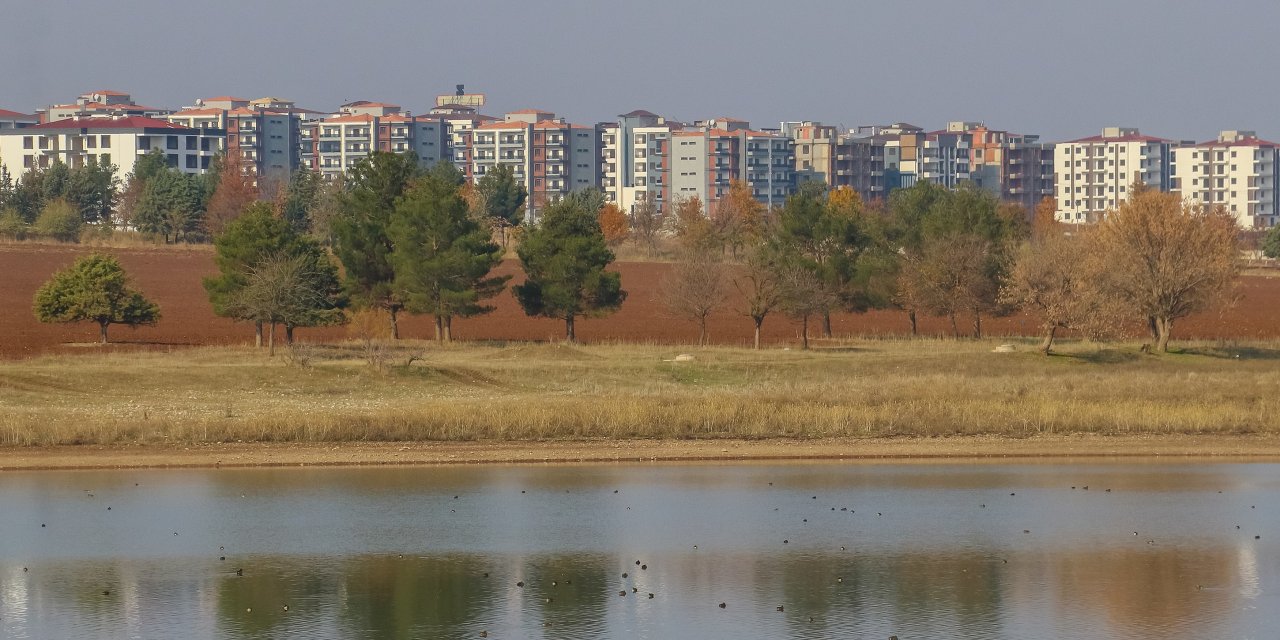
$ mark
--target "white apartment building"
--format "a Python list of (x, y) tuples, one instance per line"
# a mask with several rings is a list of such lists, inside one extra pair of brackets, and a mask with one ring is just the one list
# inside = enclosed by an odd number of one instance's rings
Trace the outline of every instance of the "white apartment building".
[(1242, 228), (1268, 228), (1274, 226), (1280, 218), (1280, 183), (1277, 179), (1277, 168), (1280, 164), (1280, 145), (1257, 138), (1255, 131), (1222, 131), (1216, 140), (1175, 149), (1176, 166), (1171, 190), (1187, 200), (1194, 200), (1209, 206), (1221, 206), (1233, 215)]
[(137, 158), (154, 150), (163, 152), (170, 167), (188, 173), (202, 173), (208, 169), (212, 160), (221, 150), (225, 132), (215, 129), (193, 129), (165, 121), (138, 116), (120, 117), (100, 117), (68, 119), (17, 129), (0, 130), (0, 163), (6, 164), (12, 173), (17, 174), (33, 168), (46, 168), (58, 160), (75, 168), (90, 162), (115, 164), (121, 177), (132, 172)]
[(668, 183), (670, 139), (673, 131), (684, 126), (677, 123), (669, 123), (662, 117), (644, 110), (636, 110), (619, 116), (619, 123), (603, 125), (602, 132), (601, 186), (608, 201), (616, 204), (625, 211), (633, 211), (637, 203), (648, 198), (661, 211), (672, 201)]
[(1136, 180), (1163, 191), (1170, 190), (1174, 166), (1173, 149), (1178, 145), (1171, 140), (1143, 135), (1136, 128), (1106, 127), (1100, 135), (1056, 144), (1054, 150), (1057, 214), (1059, 221), (1074, 223), (1095, 222), (1106, 212), (1127, 200), (1129, 188)]
[(515, 179), (524, 186), (528, 194), (526, 201), (526, 217), (531, 218), (545, 205), (574, 191), (599, 187), (600, 137), (594, 127), (569, 124), (551, 112), (532, 109), (508, 113), (504, 120), (481, 124), (468, 129), (461, 138), (468, 147), (452, 149), (456, 163), (460, 156), (466, 164), (464, 172), (471, 180), (478, 180), (499, 164), (511, 167)]
[(329, 178), (338, 176), (374, 151), (398, 153), (412, 152), (423, 166), (431, 166), (450, 157), (447, 124), (440, 116), (412, 116), (395, 105), (363, 101), (342, 105), (339, 115), (303, 123), (300, 134), (303, 151), (303, 164)]

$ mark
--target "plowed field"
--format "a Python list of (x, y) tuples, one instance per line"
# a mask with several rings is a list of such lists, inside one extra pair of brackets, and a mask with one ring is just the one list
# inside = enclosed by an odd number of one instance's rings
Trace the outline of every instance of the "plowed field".
[[(185, 248), (105, 249), (118, 257), (142, 292), (161, 306), (163, 317), (158, 326), (133, 329), (112, 326), (111, 337), (116, 349), (165, 348), (176, 346), (244, 343), (253, 339), (250, 326), (214, 316), (200, 280), (215, 271), (210, 247)], [(97, 327), (87, 323), (64, 325), (40, 324), (30, 311), (35, 290), (54, 273), (92, 249), (72, 245), (4, 244), (0, 246), (0, 357), (19, 358), (51, 352), (74, 352), (97, 340)], [(616, 341), (685, 344), (697, 341), (696, 324), (670, 315), (659, 301), (659, 283), (670, 267), (663, 263), (617, 263), (628, 298), (620, 311), (605, 318), (580, 320), (577, 329), (581, 341)], [(1202, 338), (1272, 338), (1280, 336), (1280, 279), (1248, 275), (1242, 279), (1239, 302), (1230, 311), (1192, 317), (1175, 326), (1175, 339)], [(526, 317), (508, 291), (494, 300), (497, 310), (484, 317), (454, 320), (454, 336), (464, 340), (542, 340), (559, 338), (564, 334), (562, 321)], [(834, 335), (905, 335), (909, 329), (905, 313), (898, 311), (874, 311), (860, 315), (842, 314), (833, 317)], [(713, 343), (748, 345), (752, 334), (751, 321), (737, 311), (739, 300), (732, 295), (726, 308), (710, 317), (709, 330)], [(797, 343), (801, 324), (777, 314), (766, 319), (763, 338), (770, 344)], [(984, 320), (984, 332), (996, 335), (1035, 333), (1035, 323), (1024, 315)], [(400, 324), (403, 338), (431, 338), (433, 326), (429, 318), (406, 316)], [(300, 329), (297, 336), (304, 340), (341, 339), (347, 335), (344, 328)], [(940, 335), (950, 331), (945, 319), (922, 318), (921, 332)], [(501, 272), (519, 276), (519, 264), (509, 261), (501, 266)]]

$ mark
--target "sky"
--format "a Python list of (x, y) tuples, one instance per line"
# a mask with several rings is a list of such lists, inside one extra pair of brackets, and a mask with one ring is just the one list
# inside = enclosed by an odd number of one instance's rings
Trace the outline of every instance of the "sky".
[(780, 121), (813, 120), (849, 127), (902, 121), (937, 129), (950, 120), (981, 121), (996, 129), (1040, 134), (1046, 142), (1095, 135), (1106, 125), (1136, 126), (1149, 135), (1206, 141), (1225, 129), (1251, 129), (1266, 139), (1280, 137), (1280, 84), (1273, 81), (1276, 24), (1280, 24), (1280, 3), (1275, 0), (918, 0), (843, 1), (779, 0), (345, 0), (220, 0), (200, 3), (178, 0), (43, 0), (9, 3), (0, 13), (0, 109), (27, 112), (101, 88), (129, 92), (139, 104), (177, 108), (214, 95), (279, 96), (323, 112), (357, 99), (396, 103), (415, 113), (427, 112), (439, 93), (451, 93), (458, 82), (489, 97), (484, 112), (494, 115), (521, 108), (547, 109), (580, 124), (615, 120), (618, 114), (641, 108), (684, 121), (727, 115), (747, 120), (757, 127), (776, 127)]

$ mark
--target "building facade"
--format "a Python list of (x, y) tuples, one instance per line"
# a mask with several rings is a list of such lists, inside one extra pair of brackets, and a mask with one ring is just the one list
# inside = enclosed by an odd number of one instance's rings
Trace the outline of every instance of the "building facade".
[(1170, 191), (1174, 172), (1173, 149), (1178, 145), (1171, 140), (1143, 135), (1136, 128), (1106, 127), (1100, 135), (1056, 144), (1054, 150), (1057, 216), (1060, 221), (1071, 223), (1096, 222), (1109, 210), (1126, 201), (1132, 184), (1138, 181), (1162, 191)]
[(197, 100), (195, 105), (166, 116), (167, 121), (193, 128), (221, 129), (226, 132), (225, 146), (228, 156), (238, 158), (243, 174), (252, 177), (255, 183), (265, 179), (286, 180), (291, 173), (304, 166), (303, 160), (304, 144), (302, 137), (303, 124), (317, 116), (316, 112), (298, 108), (290, 101), (274, 98), (251, 100), (227, 96)]
[(970, 178), (976, 185), (993, 193), (1003, 201), (1017, 203), (1032, 213), (1043, 198), (1051, 198), (1055, 196), (1053, 157), (1054, 145), (1040, 142), (1038, 135), (1020, 134), (990, 129), (981, 123), (953, 122), (948, 125), (948, 130), (962, 130), (970, 135)]
[(163, 153), (170, 167), (188, 173), (204, 173), (221, 150), (225, 132), (217, 129), (184, 127), (167, 121), (138, 116), (65, 119), (18, 129), (0, 130), (0, 158), (15, 175), (34, 168), (46, 168), (58, 161), (75, 168), (90, 162), (116, 165), (120, 177), (131, 173), (138, 158), (157, 149)]
[(0, 109), (0, 130), (24, 128), (38, 124), (39, 120), (37, 116), (20, 113), (3, 109)]
[(472, 124), (459, 138), (466, 148), (452, 148), (456, 163), (460, 156), (466, 164), (464, 172), (471, 180), (477, 181), (498, 165), (509, 166), (516, 180), (527, 190), (526, 217), (532, 219), (542, 207), (574, 191), (599, 187), (601, 183), (599, 168), (601, 136), (595, 127), (571, 124), (547, 111), (528, 109), (507, 114), (503, 120)]
[(343, 105), (337, 114), (322, 119), (300, 120), (301, 165), (332, 179), (340, 175), (361, 159), (376, 151), (396, 153), (413, 153), (422, 166), (432, 166), (450, 157), (447, 124), (440, 116), (414, 116), (395, 105), (376, 102), (358, 101)]
[(115, 116), (120, 117), (139, 116), (159, 119), (172, 112), (171, 109), (138, 105), (134, 103), (131, 94), (110, 90), (101, 90), (80, 95), (73, 103), (53, 105), (40, 110), (36, 114), (39, 122), (45, 123), (74, 118), (83, 118), (95, 116)]
[(1183, 146), (1173, 150), (1176, 161), (1171, 191), (1180, 194), (1184, 199), (1197, 201), (1207, 206), (1220, 206), (1231, 214), (1242, 228), (1270, 228), (1280, 221), (1280, 185), (1276, 169), (1280, 164), (1280, 145), (1259, 139), (1254, 131), (1222, 131), (1215, 140), (1191, 146)]

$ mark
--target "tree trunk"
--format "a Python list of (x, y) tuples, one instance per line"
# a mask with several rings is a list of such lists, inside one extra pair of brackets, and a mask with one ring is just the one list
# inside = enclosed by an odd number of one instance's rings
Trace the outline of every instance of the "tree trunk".
[(910, 325), (910, 334), (913, 338), (918, 335), (918, 328), (917, 315), (915, 309), (908, 309), (908, 317)]
[(445, 342), (452, 342), (452, 335), (451, 326), (452, 316), (445, 316), (444, 321), (444, 338)]
[(274, 357), (275, 353), (275, 344), (274, 340), (276, 328), (276, 323), (272, 322), (270, 325), (270, 330), (268, 336), (268, 341), (269, 357)]
[(764, 319), (763, 315), (757, 317), (753, 317), (754, 325), (754, 349), (758, 350), (760, 347), (761, 330)]
[(576, 342), (575, 326), (575, 315), (570, 315), (565, 318), (566, 326), (566, 338), (567, 342), (574, 343)]
[(958, 331), (957, 318), (955, 313), (950, 313), (949, 316), (951, 326), (953, 335), (953, 339), (958, 339), (959, 335)]
[(824, 311), (822, 318), (822, 334), (824, 338), (832, 338), (832, 333), (830, 311)]
[(700, 323), (700, 329), (699, 340), (698, 342), (699, 346), (705, 346), (707, 333), (706, 328), (706, 316), (703, 316), (699, 319)]
[(1050, 326), (1047, 330), (1043, 341), (1039, 349), (1043, 356), (1044, 355), (1049, 356), (1056, 332), (1057, 326)]
[(973, 321), (974, 339), (982, 339), (982, 334), (981, 315), (980, 311), (975, 310), (974, 313)]
[(444, 338), (443, 323), (443, 317), (437, 314), (434, 318), (434, 324), (435, 338), (437, 342), (442, 342)]
[(809, 348), (808, 332), (807, 334), (809, 320), (809, 315), (802, 316), (802, 350), (808, 350)]
[(1157, 344), (1157, 350), (1161, 353), (1167, 353), (1173, 322), (1172, 318), (1161, 318), (1156, 320), (1156, 326), (1158, 331)]
[(256, 321), (254, 327), (255, 325), (255, 347), (260, 349), (263, 345), (263, 323), (260, 321)]
[(294, 332), (295, 326), (291, 324), (285, 324), (285, 329), (286, 345), (293, 345), (294, 341)]
[(108, 344), (108, 330), (109, 322), (104, 321), (100, 321), (100, 340), (101, 344)]
[(1153, 316), (1148, 316), (1148, 324), (1151, 335), (1154, 341), (1158, 341), (1160, 336), (1160, 332), (1158, 327), (1158, 323), (1157, 319)]
[(390, 318), (391, 338), (393, 340), (399, 340), (398, 321), (398, 307), (394, 306), (390, 306), (388, 309)]

